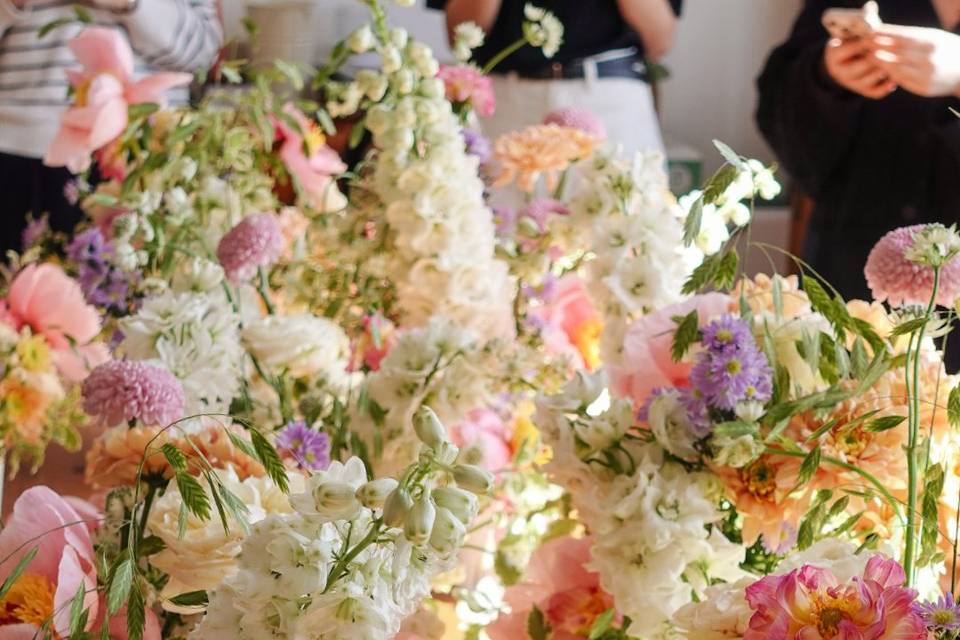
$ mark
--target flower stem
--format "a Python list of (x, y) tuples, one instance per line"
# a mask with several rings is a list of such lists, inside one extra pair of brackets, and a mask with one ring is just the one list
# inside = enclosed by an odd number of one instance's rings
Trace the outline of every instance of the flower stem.
[(274, 315), (275, 311), (274, 307), (270, 299), (268, 291), (268, 281), (266, 272), (264, 268), (260, 267), (258, 270), (259, 279), (257, 288), (267, 310), (268, 315)]
[(521, 38), (502, 50), (491, 59), (483, 68), (481, 72), (484, 75), (488, 75), (498, 64), (524, 46), (527, 42), (525, 38)]
[(322, 593), (327, 593), (334, 586), (336, 582), (348, 572), (348, 565), (367, 547), (377, 541), (381, 532), (381, 527), (382, 521), (378, 519), (372, 522), (370, 530), (366, 536), (359, 542), (352, 549), (339, 559), (329, 573), (327, 582), (323, 589)]

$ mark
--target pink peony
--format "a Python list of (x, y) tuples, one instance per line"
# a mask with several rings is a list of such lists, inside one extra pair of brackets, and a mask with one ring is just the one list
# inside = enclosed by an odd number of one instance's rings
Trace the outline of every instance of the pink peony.
[(472, 446), (478, 447), (482, 453), (481, 466), (491, 471), (498, 471), (506, 467), (512, 458), (512, 452), (510, 446), (512, 435), (510, 428), (495, 411), (488, 409), (475, 409), (468, 414), (467, 420), (453, 426), (450, 434), (452, 442), (462, 448)]
[(91, 629), (100, 605), (97, 590), (96, 559), (89, 531), (80, 515), (66, 500), (44, 485), (29, 488), (17, 499), (11, 516), (0, 534), (0, 576), (6, 576), (31, 549), (39, 546), (39, 551), (0, 603), (3, 624), (0, 628), (0, 640), (10, 640), (33, 637), (45, 620), (53, 617), (53, 627), (61, 638), (69, 635), (71, 601), (82, 584), (86, 590), (84, 606), (90, 613), (87, 629)]
[(250, 280), (256, 275), (259, 268), (271, 265), (278, 259), (284, 249), (284, 240), (277, 217), (270, 213), (257, 213), (246, 217), (222, 237), (217, 249), (217, 257), (226, 274), (227, 278), (235, 282)]
[(82, 380), (90, 368), (107, 360), (109, 356), (107, 349), (102, 343), (91, 343), (100, 331), (100, 317), (94, 308), (86, 303), (83, 293), (78, 283), (65, 274), (60, 267), (51, 263), (38, 264), (34, 263), (21, 270), (12, 282), (6, 299), (0, 303), (0, 320), (5, 321), (18, 330), (27, 324), (34, 333), (44, 337), (53, 351), (58, 368), (63, 375), (74, 381)]
[[(914, 245), (914, 235), (926, 225), (914, 225), (896, 229), (886, 234), (871, 250), (864, 271), (869, 286), (875, 299), (881, 302), (886, 301), (893, 307), (914, 303), (927, 305), (933, 292), (933, 268), (910, 261), (905, 254)], [(950, 308), (960, 295), (960, 255), (952, 259), (941, 268), (940, 279), (936, 303)]]
[(606, 140), (608, 136), (602, 120), (595, 114), (589, 110), (575, 107), (567, 107), (554, 110), (545, 117), (543, 124), (555, 124), (561, 126), (580, 130), (600, 140)]
[(660, 311), (640, 318), (627, 329), (623, 344), (623, 360), (629, 364), (624, 367), (610, 367), (609, 372), (612, 393), (620, 397), (631, 397), (637, 406), (643, 406), (651, 393), (656, 389), (663, 386), (680, 387), (688, 386), (688, 378), (693, 365), (685, 362), (674, 362), (671, 355), (674, 332), (676, 325), (672, 318), (676, 316), (684, 316), (697, 309), (701, 326), (705, 325), (710, 319), (728, 312), (730, 300), (726, 294), (711, 293), (696, 296), (685, 302), (668, 307)]
[(613, 606), (613, 599), (601, 589), (598, 574), (587, 569), (591, 559), (591, 540), (566, 537), (547, 542), (534, 553), (526, 569), (523, 581), (507, 589), (505, 599), (510, 607), (510, 613), (499, 617), (495, 622), (487, 626), (486, 631), (492, 640), (515, 640), (527, 637), (526, 629), (529, 615), (534, 606), (540, 609), (552, 631), (550, 640), (582, 640), (587, 638), (595, 620)]
[(443, 81), (445, 86), (447, 99), (456, 103), (469, 103), (480, 117), (489, 117), (494, 114), (496, 107), (496, 100), (491, 79), (483, 74), (476, 68), (469, 66), (461, 66), (441, 65), (437, 77)]
[(543, 321), (550, 327), (557, 327), (562, 330), (568, 341), (577, 351), (584, 365), (592, 371), (600, 365), (600, 340), (603, 325), (601, 316), (594, 306), (583, 282), (576, 274), (569, 274), (556, 282), (556, 287), (540, 314)]
[(43, 161), (49, 166), (65, 166), (75, 173), (81, 172), (89, 166), (91, 154), (120, 136), (128, 125), (128, 107), (134, 104), (163, 102), (163, 93), (173, 87), (189, 84), (193, 77), (186, 73), (160, 73), (134, 81), (134, 56), (129, 44), (121, 32), (108, 27), (88, 27), (68, 43), (83, 70), (67, 70), (67, 75), (76, 95), (75, 104), (62, 115), (60, 129)]
[(84, 411), (102, 421), (105, 425), (112, 426), (137, 418), (147, 426), (167, 426), (183, 417), (185, 401), (184, 391), (180, 382), (175, 376), (162, 366), (140, 361), (125, 361), (113, 360), (97, 366), (83, 383), (82, 388)]
[(875, 555), (868, 561), (862, 577), (854, 577), (849, 583), (840, 583), (830, 571), (808, 565), (784, 575), (764, 577), (746, 589), (747, 601), (754, 612), (743, 640), (768, 640), (772, 638), (795, 638), (805, 640), (925, 640), (927, 635), (924, 623), (914, 608), (917, 592), (904, 587), (905, 575), (899, 564), (883, 555)]
[(280, 142), (279, 155), (289, 173), (293, 176), (308, 197), (310, 205), (320, 211), (341, 209), (345, 203), (332, 177), (346, 170), (346, 166), (340, 159), (336, 152), (325, 144), (325, 137), (317, 124), (311, 121), (292, 105), (286, 104), (283, 112), (298, 124), (299, 131), (284, 119), (278, 118), (274, 121), (278, 138)]

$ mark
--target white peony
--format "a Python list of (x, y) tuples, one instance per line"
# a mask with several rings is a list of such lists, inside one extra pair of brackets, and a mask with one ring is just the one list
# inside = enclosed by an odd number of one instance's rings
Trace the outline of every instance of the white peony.
[(350, 345), (347, 335), (339, 325), (327, 319), (308, 314), (283, 316), (273, 315), (262, 317), (244, 327), (241, 334), (243, 342), (249, 353), (257, 359), (261, 365), (273, 371), (286, 370), (294, 377), (321, 377), (334, 382), (343, 378), (349, 363)]

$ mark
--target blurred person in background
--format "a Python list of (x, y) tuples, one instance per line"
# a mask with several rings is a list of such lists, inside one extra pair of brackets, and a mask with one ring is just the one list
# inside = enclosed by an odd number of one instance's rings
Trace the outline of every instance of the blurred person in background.
[(960, 219), (960, 120), (950, 109), (960, 110), (960, 0), (879, 0), (880, 16), (884, 23), (870, 36), (842, 41), (830, 38), (821, 21), (824, 11), (831, 8), (859, 8), (864, 2), (807, 0), (787, 42), (773, 52), (758, 82), (760, 97), (756, 122), (796, 184), (815, 202), (803, 245), (803, 257), (844, 296), (870, 299), (863, 271), (870, 250), (883, 235), (896, 227), (927, 222), (955, 223)]
[[(552, 0), (534, 4), (554, 13), (564, 26), (563, 41), (557, 53), (550, 60), (537, 48), (525, 46), (498, 64), (492, 71), (497, 103), (496, 112), (484, 122), (484, 132), (493, 138), (513, 130), (542, 122), (545, 116), (556, 109), (572, 107), (588, 110), (598, 116), (612, 141), (622, 145), (625, 152), (664, 150), (650, 84), (646, 81), (645, 59), (658, 60), (672, 47), (682, 0)], [(474, 59), (482, 67), (501, 51), (522, 37), (525, 0), (428, 0), (429, 7), (445, 10), (450, 36), (458, 24), (472, 20), (486, 32), (485, 44), (475, 51)]]
[[(80, 209), (64, 194), (71, 175), (67, 169), (46, 167), (41, 160), (59, 128), (61, 114), (70, 103), (66, 70), (78, 66), (68, 46), (69, 41), (81, 31), (84, 25), (74, 22), (56, 28), (40, 39), (39, 32), (48, 24), (77, 17), (74, 5), (82, 5), (97, 25), (115, 27), (127, 36), (136, 55), (136, 75), (156, 70), (193, 71), (208, 67), (216, 58), (224, 38), (216, 0), (88, 0), (78, 3), (73, 0), (0, 0), (0, 190), (1, 260), (8, 250), (19, 250), (28, 212), (37, 217), (48, 212), (51, 229), (69, 232), (81, 217)], [(185, 103), (188, 98), (187, 88), (169, 92), (171, 104)]]

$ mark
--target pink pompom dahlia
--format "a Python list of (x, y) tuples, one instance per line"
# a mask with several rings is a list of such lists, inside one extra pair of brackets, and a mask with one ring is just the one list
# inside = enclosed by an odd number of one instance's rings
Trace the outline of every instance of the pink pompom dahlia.
[(150, 426), (166, 426), (184, 417), (185, 395), (180, 381), (169, 371), (161, 366), (141, 361), (125, 361), (113, 360), (97, 366), (82, 384), (83, 411), (109, 425), (115, 425), (137, 418), (144, 424)]
[(276, 216), (269, 213), (258, 213), (246, 217), (226, 234), (222, 237), (217, 250), (217, 257), (226, 274), (227, 278), (233, 281), (242, 281), (251, 279), (260, 267), (268, 266), (278, 259), (284, 249), (284, 238)]
[(830, 571), (808, 565), (784, 575), (765, 577), (747, 588), (745, 597), (754, 612), (743, 640), (769, 640), (773, 638), (794, 638), (808, 640), (925, 640), (927, 633), (923, 620), (915, 608), (916, 592), (904, 587), (905, 573), (898, 563), (882, 555), (874, 555), (867, 563), (862, 576), (854, 577), (849, 583), (840, 583)]
[(544, 124), (553, 124), (564, 127), (577, 129), (600, 140), (607, 140), (607, 131), (601, 119), (591, 111), (575, 107), (567, 107), (554, 110), (545, 117)]
[[(914, 248), (917, 235), (926, 229), (928, 225), (915, 225), (896, 229), (886, 234), (874, 247), (869, 255), (864, 273), (875, 300), (886, 301), (893, 307), (911, 303), (922, 304), (928, 303), (933, 293), (934, 271), (932, 267), (911, 260), (908, 255)], [(952, 306), (960, 295), (960, 258), (954, 256), (941, 267), (936, 302), (944, 306)]]

